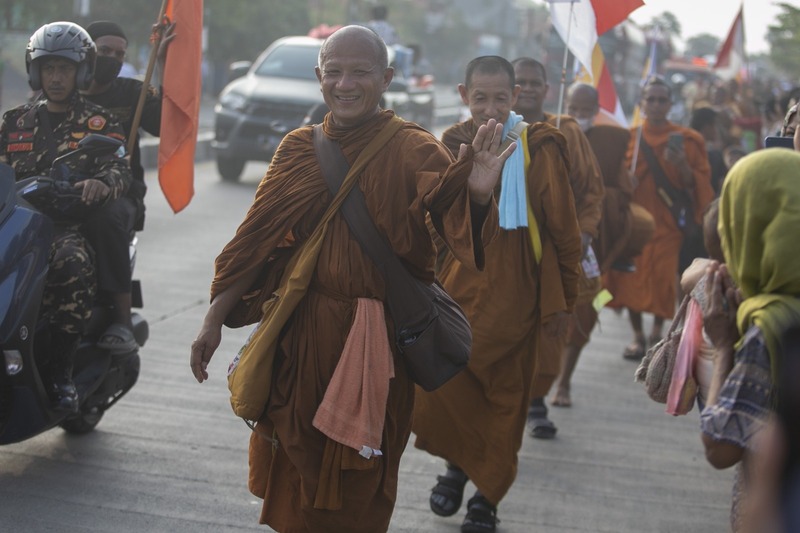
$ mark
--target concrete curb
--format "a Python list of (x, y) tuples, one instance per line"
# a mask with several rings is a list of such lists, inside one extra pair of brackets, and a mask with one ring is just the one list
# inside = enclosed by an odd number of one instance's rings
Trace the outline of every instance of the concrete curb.
[[(159, 138), (155, 137), (148, 137), (140, 140), (141, 162), (144, 169), (155, 169), (158, 165), (158, 160)], [(207, 161), (213, 159), (213, 152), (211, 148), (211, 142), (214, 137), (214, 131), (201, 131), (198, 135), (195, 152), (195, 162)]]

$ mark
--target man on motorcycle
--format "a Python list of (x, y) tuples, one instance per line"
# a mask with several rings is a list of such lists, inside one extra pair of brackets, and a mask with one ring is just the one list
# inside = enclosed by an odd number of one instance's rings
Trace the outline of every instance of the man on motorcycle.
[[(104, 209), (84, 227), (83, 231), (96, 253), (98, 293), (108, 295), (113, 305), (113, 322), (99, 339), (97, 346), (115, 351), (129, 351), (136, 347), (131, 316), (131, 268), (128, 252), (129, 237), (134, 230), (143, 230), (145, 209), (144, 202), (146, 188), (137, 137), (131, 151), (130, 164), (133, 178), (128, 192), (114, 204), (114, 209)], [(89, 87), (80, 93), (88, 100), (109, 110), (118, 118), (127, 137), (139, 135), (131, 131), (133, 119), (142, 89), (142, 82), (136, 79), (118, 77), (127, 53), (128, 41), (122, 27), (111, 21), (94, 21), (85, 28), (97, 47), (97, 57), (93, 79)], [(139, 126), (152, 135), (159, 136), (160, 130), (162, 100), (160, 91), (151, 86), (147, 88)], [(156, 30), (165, 32), (158, 53), (157, 74), (163, 76), (167, 45), (173, 37), (174, 24), (161, 24)]]
[[(54, 159), (76, 149), (78, 142), (88, 134), (97, 133), (124, 140), (123, 130), (108, 111), (85, 100), (79, 93), (79, 89), (88, 87), (92, 79), (96, 52), (94, 43), (83, 28), (71, 22), (54, 22), (42, 26), (30, 38), (26, 51), (26, 64), (30, 88), (44, 92), (41, 99), (6, 112), (0, 126), (0, 161), (13, 167), (18, 181), (33, 176), (48, 176)], [(64, 411), (77, 411), (79, 403), (72, 377), (73, 358), (90, 317), (96, 286), (92, 250), (80, 230), (83, 219), (54, 215), (54, 235), (49, 257), (49, 267), (42, 305), (42, 318), (49, 334), (48, 358), (40, 368), (55, 408)], [(87, 216), (92, 209), (105, 207), (125, 193), (129, 186), (131, 175), (128, 162), (117, 154), (100, 158), (83, 154), (68, 161), (70, 177), (79, 177), (72, 187), (78, 192)]]

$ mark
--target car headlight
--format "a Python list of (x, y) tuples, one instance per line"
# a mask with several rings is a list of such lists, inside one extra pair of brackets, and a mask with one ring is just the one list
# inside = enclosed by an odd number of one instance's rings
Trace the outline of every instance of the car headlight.
[(220, 96), (220, 105), (225, 108), (238, 111), (244, 111), (247, 103), (247, 98), (242, 94), (234, 91), (230, 91)]

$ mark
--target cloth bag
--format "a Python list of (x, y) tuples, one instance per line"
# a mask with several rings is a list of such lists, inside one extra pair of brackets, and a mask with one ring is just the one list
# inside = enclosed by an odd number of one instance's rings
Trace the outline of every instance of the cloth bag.
[[(341, 208), (345, 220), (364, 251), (374, 262), (385, 279), (387, 288), (387, 302), (395, 327), (395, 341), (411, 378), (426, 391), (435, 390), (465, 368), (468, 362), (472, 343), (471, 327), (463, 311), (438, 282), (428, 284), (411, 275), (403, 265), (378, 231), (367, 210), (363, 192), (357, 187), (353, 187)], [(328, 186), (332, 193), (340, 189), (341, 180), (347, 171), (348, 164), (338, 145), (326, 138), (318, 125), (314, 133), (314, 144)]]
[(271, 388), (274, 358), (281, 332), (300, 301), (306, 294), (329, 223), (368, 162), (402, 125), (403, 121), (398, 119), (389, 122), (364, 149), (358, 157), (319, 223), (310, 237), (295, 253), (286, 268), (278, 288), (270, 299), (262, 305), (263, 317), (229, 367), (228, 374), (228, 384), (232, 409), (236, 415), (246, 420), (255, 421), (260, 418), (267, 404)]
[(682, 301), (678, 310), (674, 317), (664, 338), (648, 350), (635, 373), (635, 381), (643, 384), (648, 395), (653, 401), (666, 404), (668, 396), (677, 354), (684, 327), (684, 321), (688, 305), (691, 298), (687, 294)]

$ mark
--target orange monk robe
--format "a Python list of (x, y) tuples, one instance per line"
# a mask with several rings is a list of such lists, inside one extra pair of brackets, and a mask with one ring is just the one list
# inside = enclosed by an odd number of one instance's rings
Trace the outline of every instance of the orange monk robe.
[[(399, 461), (410, 434), (414, 388), (394, 345), (394, 378), (390, 382), (381, 449), (383, 456), (364, 459), (354, 450), (330, 440), (311, 425), (338, 362), (353, 319), (357, 297), (385, 299), (385, 285), (381, 274), (353, 237), (340, 213), (331, 220), (309, 291), (292, 316), (279, 344), (269, 402), (250, 442), (250, 491), (264, 500), (260, 521), (281, 532), (339, 531), (373, 533), (387, 530), (395, 501)], [(484, 266), (482, 240), (490, 241), (497, 231), (497, 210), (491, 205), (483, 229), (477, 228), (478, 242), (474, 241), (466, 180), (471, 170), (471, 157), (453, 164), (450, 153), (431, 134), (408, 122), (369, 163), (357, 183), (365, 195), (367, 207), (377, 227), (413, 275), (432, 282), (435, 251), (426, 222), (427, 211), (457, 258), (472, 271)], [(287, 242), (302, 242), (309, 236), (332, 199), (314, 153), (311, 128), (303, 128), (290, 133), (281, 144), (257, 192), (254, 203), (234, 237), (217, 259), (212, 298), (248, 273), (264, 270), (266, 259)], [(325, 134), (339, 142), (350, 164), (393, 114), (385, 111), (354, 130), (333, 126), (329, 114), (324, 123)], [(251, 296), (275, 287), (254, 287)], [(393, 338), (393, 327), (387, 311), (389, 338)]]
[[(590, 235), (593, 239), (597, 239), (603, 208), (604, 188), (603, 179), (597, 159), (586, 136), (575, 119), (562, 114), (559, 129), (566, 139), (569, 155), (569, 181), (574, 195), (577, 218), (581, 232)], [(545, 122), (553, 126), (557, 124), (557, 115), (544, 112)]]
[[(651, 313), (661, 318), (670, 319), (674, 313), (676, 297), (676, 281), (682, 237), (682, 233), (668, 207), (656, 192), (656, 185), (645, 156), (640, 149), (634, 176), (638, 183), (634, 192), (633, 201), (647, 209), (655, 220), (655, 230), (652, 238), (645, 246), (642, 252), (635, 260), (636, 272), (628, 273), (611, 270), (607, 277), (607, 287), (614, 297), (610, 305), (617, 308), (626, 307), (634, 311)], [(679, 132), (684, 135), (684, 148), (689, 166), (692, 170), (695, 182), (693, 192), (695, 221), (701, 225), (703, 211), (715, 196), (711, 184), (711, 174), (704, 141), (701, 135), (693, 130), (670, 123), (658, 127), (645, 120), (643, 129), (642, 140), (651, 146), (664, 172), (673, 186), (680, 189), (684, 188), (677, 168), (664, 160), (664, 153), (670, 133)], [(628, 160), (633, 156), (635, 138), (631, 138)]]
[[(594, 239), (598, 238), (603, 205), (604, 191), (603, 180), (596, 157), (585, 135), (576, 121), (571, 117), (562, 115), (559, 129), (566, 139), (569, 153), (569, 181), (574, 197), (578, 222), (581, 232), (589, 235)], [(546, 395), (560, 372), (563, 351), (567, 342), (567, 336), (553, 337), (545, 333), (541, 337), (537, 370), (531, 393), (532, 398), (540, 398)], [(600, 278), (587, 279), (581, 272), (577, 305), (581, 306), (590, 305), (601, 288)], [(545, 122), (553, 126), (557, 124), (557, 116), (544, 112)], [(545, 323), (552, 311), (544, 307), (542, 311), (542, 316)]]
[[(414, 445), (461, 467), (489, 501), (497, 505), (514, 481), (517, 469), (517, 454), (522, 442), (531, 385), (535, 367), (544, 293), (540, 288), (547, 285), (555, 287), (548, 294), (557, 301), (546, 302), (549, 309), (572, 311), (576, 303), (581, 247), (573, 196), (565, 176), (568, 170), (566, 141), (559, 132), (547, 124), (537, 123), (527, 129), (531, 160), (526, 177), (527, 195), (540, 229), (543, 251), (541, 265), (536, 265), (528, 229), (504, 230), (486, 248), (486, 265), (483, 273), (465, 267), (448, 254), (444, 258), (438, 277), (448, 291), (462, 306), (473, 328), (473, 347), (468, 367), (438, 390), (428, 393), (417, 388), (413, 430), (417, 437)], [(443, 142), (455, 153), (461, 143), (470, 143), (477, 130), (473, 120), (449, 128), (443, 135)]]

